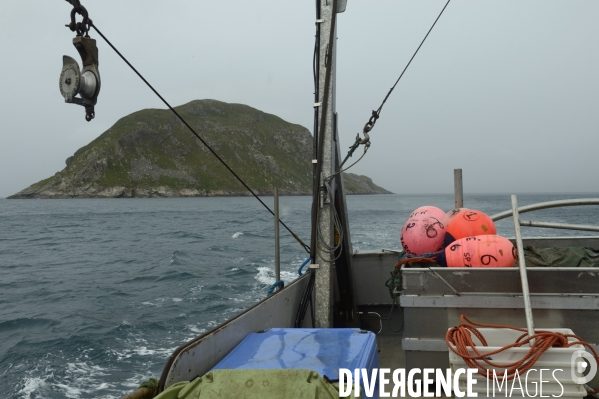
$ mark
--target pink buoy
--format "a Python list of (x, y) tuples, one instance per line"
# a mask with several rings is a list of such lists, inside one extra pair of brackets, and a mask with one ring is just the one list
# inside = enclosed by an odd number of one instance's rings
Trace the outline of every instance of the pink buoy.
[(516, 249), (512, 243), (506, 238), (498, 235), (484, 235), (482, 236), (475, 236), (458, 239), (448, 246), (444, 252), (447, 267), (471, 267), (478, 268), (485, 267), (489, 268), (512, 267), (516, 264), (517, 254)]
[(445, 212), (441, 209), (437, 207), (433, 206), (422, 206), (413, 211), (408, 218), (408, 219), (412, 218), (416, 216), (432, 216), (442, 221), (445, 217)]
[(432, 207), (421, 207), (413, 212), (403, 226), (400, 235), (400, 241), (403, 248), (408, 254), (419, 255), (430, 252), (437, 252), (442, 250), (442, 246), (445, 235), (445, 226), (443, 223), (444, 212), (438, 208)]

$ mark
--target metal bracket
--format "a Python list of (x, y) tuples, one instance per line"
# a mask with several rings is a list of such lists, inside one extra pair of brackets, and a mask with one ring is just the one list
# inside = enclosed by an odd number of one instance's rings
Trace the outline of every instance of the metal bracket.
[(458, 291), (448, 282), (438, 273), (434, 270), (432, 270), (429, 266), (428, 270), (432, 272), (434, 276), (435, 276), (439, 279), (453, 291), (455, 295), (459, 296), (460, 294), (460, 292)]
[(320, 264), (310, 264), (309, 267), (311, 269), (318, 269), (320, 268), (319, 265)]
[[(323, 185), (322, 184), (319, 188), (319, 209), (322, 209), (327, 202), (326, 201), (326, 187)], [(321, 173), (320, 180), (322, 183), (324, 180), (324, 175), (325, 174)]]
[(313, 107), (315, 108), (318, 107), (322, 106), (322, 102), (317, 102), (319, 103), (314, 103)]
[(383, 252), (388, 252), (395, 253), (399, 254), (403, 252), (404, 251), (400, 250), (390, 249), (384, 248), (380, 251)]
[(324, 19), (318, 19), (314, 21), (317, 23), (323, 23), (324, 21)]

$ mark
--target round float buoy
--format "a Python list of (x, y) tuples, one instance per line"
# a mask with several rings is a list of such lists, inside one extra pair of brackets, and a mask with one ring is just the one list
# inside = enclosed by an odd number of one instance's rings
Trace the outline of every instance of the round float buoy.
[(485, 235), (481, 236), (466, 237), (456, 240), (444, 250), (444, 255), (437, 259), (438, 263), (444, 266), (451, 267), (472, 267), (476, 268), (485, 267), (512, 267), (516, 264), (517, 254), (516, 248), (507, 238), (496, 235)]
[(414, 255), (420, 255), (425, 253), (441, 251), (443, 247), (443, 240), (445, 236), (445, 227), (443, 220), (445, 213), (439, 208), (427, 206), (419, 208), (412, 213), (402, 228), (400, 235), (400, 241), (402, 246), (406, 253)]
[(491, 218), (483, 212), (476, 210), (471, 210), (467, 209), (461, 211), (454, 215), (453, 219), (449, 223), (446, 228), (446, 232), (443, 244), (444, 248), (456, 240), (467, 237), (483, 235), (492, 235), (496, 234), (496, 228)]
[(416, 216), (431, 216), (436, 218), (442, 221), (445, 217), (445, 212), (441, 209), (437, 207), (433, 206), (422, 206), (413, 211), (408, 218), (408, 219), (412, 218)]

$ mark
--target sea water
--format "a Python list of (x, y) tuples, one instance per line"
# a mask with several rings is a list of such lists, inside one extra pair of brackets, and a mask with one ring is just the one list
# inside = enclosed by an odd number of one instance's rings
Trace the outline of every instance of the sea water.
[[(223, 198), (45, 200), (0, 200), (0, 398), (117, 398), (137, 388), (139, 383), (151, 377), (159, 378), (168, 357), (178, 346), (212, 328), (263, 298), (274, 281), (274, 220), (255, 199), (248, 197)], [(453, 195), (376, 195), (347, 197), (353, 251), (399, 249), (399, 232), (411, 211), (422, 205), (435, 205), (447, 211), (454, 207)], [(310, 236), (310, 197), (280, 197), (281, 219), (307, 243)], [(526, 219), (567, 223), (599, 225), (599, 206), (538, 211)], [(297, 268), (307, 257), (306, 251), (282, 228), (281, 233), (282, 278), (287, 284), (297, 277)], [(506, 195), (465, 195), (464, 206), (492, 214), (510, 209), (510, 197)], [(598, 196), (591, 194), (523, 194), (518, 196), (520, 206), (542, 201)], [(591, 235), (595, 233), (523, 228), (524, 236)], [(507, 218), (497, 223), (498, 234), (513, 237), (513, 221)], [(263, 199), (271, 207), (272, 196)]]

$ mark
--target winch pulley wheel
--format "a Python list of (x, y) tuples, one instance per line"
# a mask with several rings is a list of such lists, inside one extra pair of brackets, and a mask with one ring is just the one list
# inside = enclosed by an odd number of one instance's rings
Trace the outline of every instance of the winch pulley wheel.
[[(88, 16), (87, 10), (76, 1), (68, 1), (75, 6), (70, 14), (71, 18), (71, 23), (65, 26), (78, 34), (73, 40), (73, 44), (77, 50), (82, 60), (83, 69), (80, 69), (76, 60), (71, 57), (63, 55), (63, 65), (59, 80), (59, 89), (66, 103), (71, 103), (80, 105), (85, 107), (86, 113), (86, 120), (91, 121), (95, 116), (95, 112), (94, 107), (97, 102), (97, 98), (99, 93), (101, 84), (98, 66), (99, 65), (98, 50), (95, 40), (89, 37), (89, 28), (92, 24), (91, 20)], [(83, 21), (77, 23), (75, 20), (76, 13), (82, 15)]]

